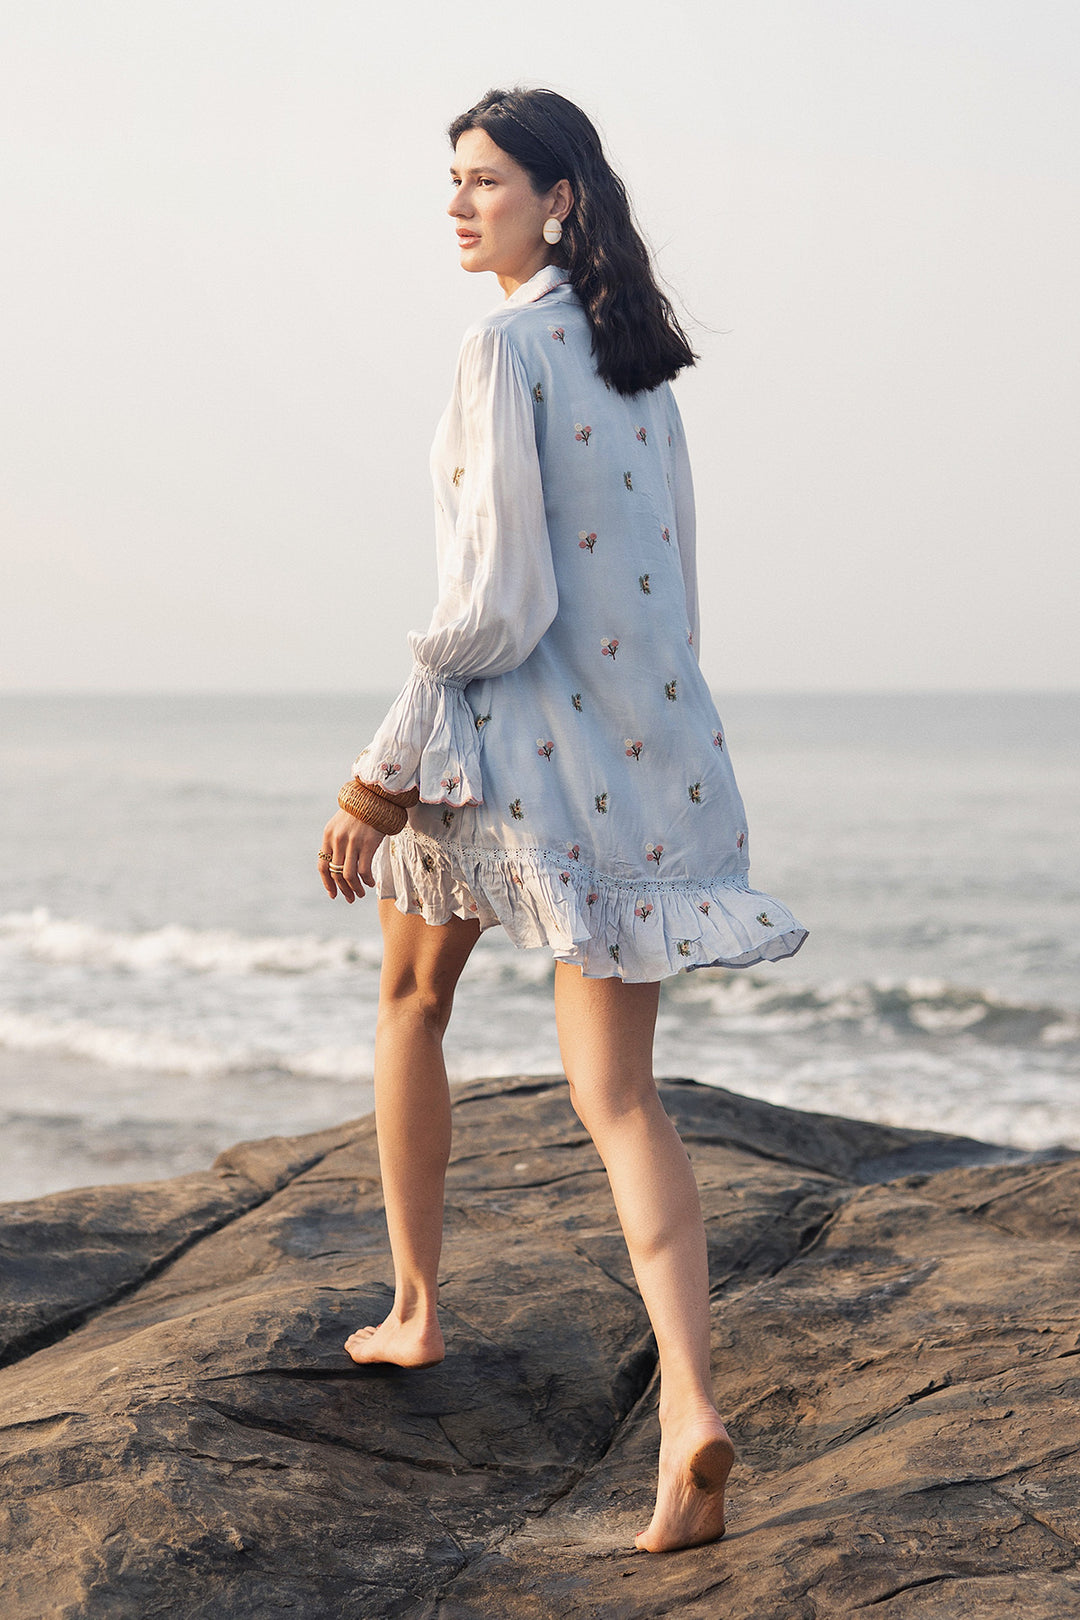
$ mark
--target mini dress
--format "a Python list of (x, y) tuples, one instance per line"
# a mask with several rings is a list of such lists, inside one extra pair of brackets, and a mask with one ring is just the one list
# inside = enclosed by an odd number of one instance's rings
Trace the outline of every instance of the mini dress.
[(439, 593), (428, 631), (409, 635), (414, 671), (373, 738), (352, 764), (355, 776), (394, 791), (421, 790), (404, 831), (380, 844), (373, 866), (377, 895), (437, 926), (456, 916), (502, 927), (520, 948), (545, 946), (587, 975), (644, 983), (703, 966), (744, 967), (793, 955), (808, 932), (779, 900), (749, 887), (749, 836), (724, 729), (697, 661), (698, 625), (693, 488), (682, 423), (669, 385), (624, 397), (601, 380), (592, 361), (590, 324), (564, 270), (548, 265), (464, 335), (452, 395), (432, 446)]

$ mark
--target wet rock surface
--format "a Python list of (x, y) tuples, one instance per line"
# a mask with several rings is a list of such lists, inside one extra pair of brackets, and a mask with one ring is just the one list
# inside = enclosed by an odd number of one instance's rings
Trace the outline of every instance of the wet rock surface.
[(630, 1620), (815, 1620), (869, 1610), (881, 1620), (1006, 1616), (1060, 1620), (1080, 1614), (1080, 1155), (1026, 1155), (959, 1139), (785, 1110), (682, 1081), (661, 1088), (696, 1165), (710, 1241), (715, 1391), (737, 1447), (726, 1539), (709, 1548), (652, 1557), (631, 1548), (652, 1507), (657, 1441), (655, 1354), (600, 1164), (557, 1079), (475, 1082), (457, 1088), (442, 1279), (447, 1361), (425, 1372), (353, 1368), (340, 1347), (352, 1327), (385, 1315), (390, 1272), (371, 1119), (308, 1137), (239, 1145), (205, 1174), (145, 1185), (79, 1190), (0, 1209), (0, 1276), (6, 1364), (0, 1372), (0, 1608), (5, 1620), (409, 1616), (413, 1620), (548, 1620), (562, 1615)]

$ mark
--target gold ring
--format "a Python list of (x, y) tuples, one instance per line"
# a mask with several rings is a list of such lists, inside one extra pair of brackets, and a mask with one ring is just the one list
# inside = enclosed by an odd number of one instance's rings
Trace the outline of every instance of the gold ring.
[(335, 865), (331, 863), (328, 869), (335, 875), (343, 874), (345, 869), (343, 865)]
[(320, 851), (318, 854), (318, 860), (323, 861), (330, 862), (332, 858), (330, 854), (326, 852)]

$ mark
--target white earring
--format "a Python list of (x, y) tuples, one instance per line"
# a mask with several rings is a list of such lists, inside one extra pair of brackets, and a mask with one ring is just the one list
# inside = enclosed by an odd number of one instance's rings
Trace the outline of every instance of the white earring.
[(561, 241), (563, 233), (562, 224), (556, 217), (552, 216), (545, 223), (542, 231), (543, 239), (550, 245), (556, 245)]

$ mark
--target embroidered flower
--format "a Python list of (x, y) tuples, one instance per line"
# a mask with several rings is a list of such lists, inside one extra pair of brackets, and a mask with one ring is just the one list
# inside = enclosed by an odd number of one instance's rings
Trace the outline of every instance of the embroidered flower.
[(421, 855), (421, 864), (426, 871), (431, 872), (435, 870), (436, 864), (435, 857), (429, 852), (424, 851)]
[(552, 754), (555, 746), (554, 741), (549, 739), (547, 740), (537, 738), (537, 751), (538, 755), (550, 760)]
[(479, 715), (475, 718), (475, 727), (478, 732), (482, 730), (484, 726), (491, 720), (491, 713)]
[(650, 575), (647, 573), (639, 576), (639, 586), (643, 594), (647, 595), (651, 594)]
[(572, 860), (578, 860), (580, 857), (580, 846), (575, 843), (567, 850), (567, 859)]
[(743, 848), (745, 841), (745, 832), (740, 831), (737, 836), (736, 843), (738, 849), (740, 850)]
[(687, 939), (677, 941), (676, 948), (680, 956), (687, 957), (691, 956), (691, 941)]
[(710, 906), (710, 902), (706, 900), (700, 903), (698, 908), (705, 916), (709, 916)]
[(674, 679), (669, 682), (665, 683), (665, 695), (668, 700), (672, 702), (677, 701), (677, 680)]
[(647, 431), (645, 427), (638, 427), (636, 430), (635, 437), (643, 444), (647, 444)]
[(587, 892), (586, 898), (586, 902), (589, 907), (591, 907), (595, 904), (599, 897), (598, 892), (594, 890)]
[(661, 536), (665, 543), (670, 544), (670, 531), (666, 526), (661, 529)]
[(452, 482), (455, 487), (459, 486), (465, 470), (463, 466), (455, 466), (452, 476)]
[(568, 871), (564, 870), (559, 873), (561, 882), (565, 885), (569, 885), (571, 881), (571, 875)]
[(701, 794), (701, 782), (698, 781), (688, 785), (688, 792), (691, 803), (698, 804), (702, 803)]
[(714, 746), (721, 749), (723, 748), (723, 736), (721, 730), (714, 730), (712, 734), (712, 741)]
[(775, 926), (765, 911), (757, 915), (756, 921), (760, 924), (766, 927), (771, 927)]
[(587, 447), (592, 431), (591, 426), (579, 423), (575, 423), (575, 440), (584, 443)]
[(619, 638), (603, 638), (601, 641), (601, 647), (602, 655), (609, 656), (614, 660), (619, 644)]
[(451, 826), (454, 819), (454, 811), (448, 808), (443, 810), (441, 819), (443, 824), (447, 829)]
[(512, 882), (518, 887), (523, 887), (523, 880), (519, 872), (514, 869), (510, 869), (509, 874)]
[(602, 814), (606, 814), (608, 809), (608, 794), (606, 791), (599, 794), (595, 795), (595, 804), (597, 813)]
[(559, 326), (553, 326), (549, 325), (548, 329), (552, 339), (565, 344), (565, 332), (563, 327)]
[(544, 396), (541, 383), (537, 383), (532, 390), (534, 399), (538, 403), (544, 403)]
[(642, 920), (646, 920), (652, 913), (654, 909), (653, 905), (650, 901), (645, 901), (635, 908), (635, 916)]
[(476, 900), (469, 900), (468, 907), (469, 912), (474, 914), (478, 913), (478, 906)]
[(688, 645), (693, 646), (693, 635), (692, 631), (688, 626), (686, 633)]
[(587, 549), (590, 554), (592, 553), (596, 542), (597, 536), (595, 532), (579, 531), (579, 549)]
[(670, 448), (672, 445), (672, 436), (670, 432), (667, 435), (667, 443)]
[(648, 843), (645, 847), (647, 859), (655, 864), (659, 867), (663, 853), (664, 846), (661, 844), (654, 845)]
[(448, 794), (454, 791), (460, 784), (461, 779), (459, 775), (450, 775), (443, 778), (441, 782), (441, 786), (443, 791)]
[(626, 756), (639, 761), (643, 748), (643, 742), (640, 740), (634, 740), (627, 737), (624, 741)]
[(616, 944), (609, 946), (609, 955), (618, 966), (621, 961), (620, 954), (620, 947)]
[(571, 696), (571, 703), (576, 712), (582, 712), (582, 697), (581, 693), (573, 693)]
[(384, 781), (389, 781), (394, 775), (399, 774), (402, 768), (400, 763), (382, 762), (378, 768), (382, 776)]
[(632, 491), (633, 487), (632, 480), (632, 476), (630, 471), (625, 471), (623, 475), (625, 487), (628, 491)]
[(513, 818), (518, 820), (523, 819), (524, 813), (520, 798), (517, 798), (510, 803), (509, 807), (510, 813)]

